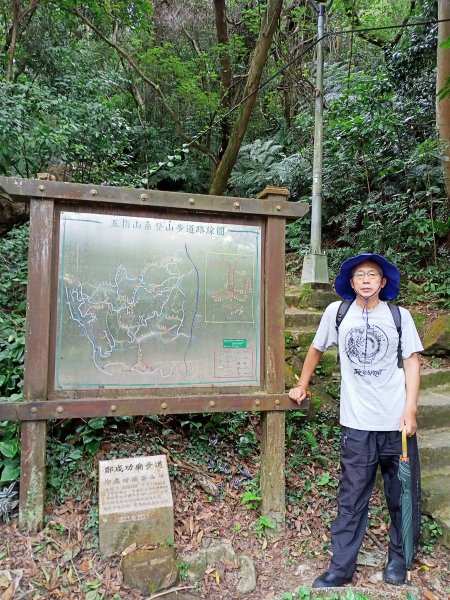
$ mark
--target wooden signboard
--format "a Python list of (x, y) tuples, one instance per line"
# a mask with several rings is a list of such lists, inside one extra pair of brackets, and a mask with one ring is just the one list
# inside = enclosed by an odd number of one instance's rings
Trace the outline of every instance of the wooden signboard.
[(267, 188), (258, 199), (219, 197), (0, 177), (0, 188), (14, 201), (30, 201), (30, 233), (24, 402), (0, 404), (0, 419), (22, 421), (22, 449), (20, 511), (20, 526), (31, 531), (41, 528), (44, 497), (46, 419), (63, 418), (250, 410), (262, 411), (262, 483), (263, 511), (281, 522), (284, 518), (284, 411), (296, 408), (284, 392), (284, 268), (285, 220), (302, 217), (308, 210), (308, 204), (289, 202), (285, 188)]

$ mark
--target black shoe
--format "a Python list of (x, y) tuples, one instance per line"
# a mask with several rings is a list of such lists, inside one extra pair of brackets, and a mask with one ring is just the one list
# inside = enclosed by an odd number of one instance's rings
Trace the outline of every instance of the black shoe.
[(388, 583), (394, 585), (402, 585), (405, 583), (406, 575), (406, 568), (403, 562), (393, 559), (388, 562), (386, 566), (383, 570), (383, 580)]
[(340, 587), (351, 582), (351, 578), (340, 577), (334, 574), (327, 571), (313, 581), (312, 588), (317, 588)]

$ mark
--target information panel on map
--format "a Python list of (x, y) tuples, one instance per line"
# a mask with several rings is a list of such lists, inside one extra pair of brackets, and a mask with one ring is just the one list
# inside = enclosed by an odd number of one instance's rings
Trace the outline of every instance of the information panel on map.
[(260, 380), (261, 227), (244, 225), (70, 212), (61, 212), (59, 262), (57, 334), (55, 364), (55, 388), (62, 389), (112, 387), (237, 386), (259, 386)]

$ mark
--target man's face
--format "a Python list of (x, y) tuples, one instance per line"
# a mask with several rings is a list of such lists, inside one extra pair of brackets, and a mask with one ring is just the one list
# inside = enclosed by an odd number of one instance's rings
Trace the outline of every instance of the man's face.
[(365, 298), (378, 297), (381, 290), (386, 285), (386, 279), (382, 275), (382, 271), (377, 263), (370, 261), (364, 261), (354, 267), (352, 277), (350, 280), (351, 285), (357, 294)]

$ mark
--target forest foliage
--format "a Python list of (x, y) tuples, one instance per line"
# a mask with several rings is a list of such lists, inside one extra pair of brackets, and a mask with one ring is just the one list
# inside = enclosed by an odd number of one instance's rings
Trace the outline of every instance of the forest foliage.
[[(276, 9), (275, 2), (203, 0), (141, 0), (131, 3), (121, 0), (0, 0), (0, 176), (34, 177), (39, 172), (56, 172), (58, 177), (75, 182), (205, 193), (210, 190), (252, 84), (249, 79), (267, 9)], [(405, 1), (335, 0), (328, 14), (325, 48), (323, 239), (332, 275), (341, 260), (360, 251), (380, 252), (396, 262), (409, 279), (421, 285), (417, 300), (428, 295), (441, 306), (449, 306), (448, 245), (449, 211), (441, 164), (444, 153), (435, 129), (437, 4), (431, 0)], [(289, 187), (292, 201), (310, 201), (313, 156), (316, 12), (306, 0), (284, 1), (253, 108), (234, 168), (226, 182), (225, 196), (254, 196), (267, 184)], [(24, 338), (27, 225), (14, 229), (1, 240), (0, 287), (0, 397), (18, 399), (21, 395)], [(18, 451), (14, 428), (5, 427), (0, 449), (3, 482), (15, 479)], [(287, 251), (303, 255), (309, 247), (309, 217), (287, 225)]]
[[(28, 177), (55, 169), (61, 177), (77, 182), (201, 192), (210, 190), (245, 102), (249, 74), (268, 3), (194, 0), (186, 2), (147, 2), (50, 0), (0, 1), (0, 175)], [(360, 250), (382, 251), (424, 282), (448, 256), (448, 199), (440, 166), (444, 150), (439, 143), (435, 125), (437, 7), (431, 0), (382, 2), (335, 0), (326, 16), (325, 69), (323, 234), (333, 270), (340, 258)], [(292, 200), (310, 201), (314, 120), (316, 12), (306, 0), (284, 2), (248, 127), (235, 165), (223, 193), (248, 197), (260, 191), (267, 183), (289, 187)], [(308, 249), (309, 219), (288, 225), (288, 249), (302, 253)]]

